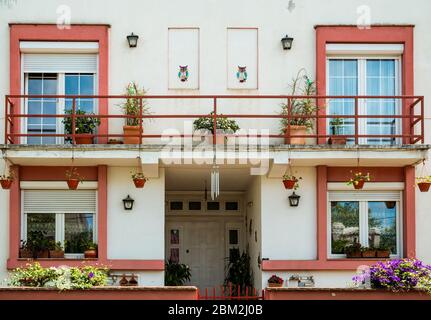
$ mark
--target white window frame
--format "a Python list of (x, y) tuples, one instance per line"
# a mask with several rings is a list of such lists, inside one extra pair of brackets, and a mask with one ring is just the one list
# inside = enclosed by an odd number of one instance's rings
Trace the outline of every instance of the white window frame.
[(329, 191), (327, 195), (328, 199), (327, 208), (327, 256), (331, 259), (341, 259), (346, 258), (346, 254), (332, 254), (332, 218), (331, 203), (332, 201), (359, 202), (359, 241), (363, 247), (368, 247), (368, 202), (390, 201), (394, 201), (397, 203), (396, 208), (396, 223), (397, 253), (389, 255), (392, 258), (398, 258), (402, 257), (403, 247), (402, 248), (403, 240), (402, 226), (403, 220), (403, 192), (398, 190), (399, 191)]
[[(96, 207), (95, 211), (91, 210), (68, 212), (56, 212), (51, 214), (55, 214), (55, 242), (60, 242), (64, 248), (65, 222), (64, 218), (66, 214), (74, 213), (93, 214), (93, 237), (92, 241), (97, 244), (98, 240), (98, 201), (96, 201)], [(29, 211), (27, 213), (24, 209), (24, 194), (25, 190), (21, 190), (21, 241), (27, 241), (27, 214), (38, 213)], [(82, 259), (85, 255), (82, 253), (65, 253), (65, 258), (76, 259)], [(98, 193), (96, 189), (96, 199), (98, 199)]]
[[(345, 60), (343, 59), (357, 60), (357, 83), (358, 87), (357, 96), (366, 95), (367, 84), (366, 61), (369, 60), (379, 60), (384, 59), (391, 60), (395, 60), (396, 64), (395, 69), (395, 95), (401, 95), (402, 81), (402, 58), (401, 54), (382, 54), (384, 53), (376, 54), (367, 53), (361, 54), (344, 54), (341, 53), (337, 54), (327, 54), (326, 61), (326, 94), (329, 95), (329, 61), (332, 60)], [(367, 134), (367, 118), (360, 118), (358, 121), (358, 134)], [(361, 114), (366, 115), (366, 101), (363, 99), (358, 99), (358, 113)], [(401, 119), (395, 119), (395, 134), (402, 134), (402, 123)], [(402, 114), (402, 102), (397, 99), (396, 102), (396, 114)], [(367, 144), (367, 138), (359, 138), (359, 144)], [(330, 128), (330, 118), (327, 118), (326, 128)], [(395, 138), (396, 144), (400, 144), (402, 140), (401, 138)]]

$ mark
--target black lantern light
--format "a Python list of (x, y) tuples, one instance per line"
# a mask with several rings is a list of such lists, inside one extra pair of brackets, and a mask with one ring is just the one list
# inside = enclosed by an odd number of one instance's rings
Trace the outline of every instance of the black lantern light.
[(123, 201), (124, 209), (125, 210), (132, 210), (133, 208), (134, 203), (134, 199), (133, 199), (128, 195), (127, 197), (122, 200)]
[(294, 192), (287, 198), (289, 198), (289, 202), (291, 207), (297, 207), (299, 204), (300, 196), (298, 195)]
[(284, 50), (290, 50), (292, 46), (293, 38), (288, 36), (287, 34), (286, 36), (281, 39), (282, 46)]
[(134, 34), (133, 35), (133, 31), (131, 34), (127, 36), (127, 40), (130, 48), (132, 48), (137, 47), (137, 43), (139, 36)]

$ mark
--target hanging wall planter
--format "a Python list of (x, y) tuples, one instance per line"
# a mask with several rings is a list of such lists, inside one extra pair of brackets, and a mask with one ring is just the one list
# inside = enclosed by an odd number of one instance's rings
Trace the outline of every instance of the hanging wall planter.
[(11, 186), (14, 179), (13, 178), (11, 175), (3, 175), (1, 176), (0, 177), (0, 182), (2, 189), (9, 190)]
[(423, 177), (418, 177), (416, 178), (417, 184), (421, 192), (428, 192), (431, 186), (431, 176), (421, 176)]
[(298, 187), (298, 181), (303, 178), (302, 177), (298, 177), (298, 178), (295, 176), (287, 174), (285, 174), (282, 181), (284, 185), (285, 189), (295, 189), (295, 191)]
[(133, 174), (132, 175), (132, 179), (136, 188), (143, 188), (145, 184), (145, 183), (148, 179), (142, 172), (138, 172)]
[(363, 189), (365, 182), (369, 182), (371, 179), (369, 173), (365, 174), (364, 174), (361, 172), (358, 172), (354, 173), (352, 178), (347, 182), (347, 185), (353, 185), (353, 187), (357, 190)]
[(71, 170), (66, 170), (65, 177), (66, 175), (66, 181), (69, 189), (72, 190), (76, 190), (78, 187), (79, 183), (83, 183), (83, 179), (78, 172), (77, 168), (71, 168)]

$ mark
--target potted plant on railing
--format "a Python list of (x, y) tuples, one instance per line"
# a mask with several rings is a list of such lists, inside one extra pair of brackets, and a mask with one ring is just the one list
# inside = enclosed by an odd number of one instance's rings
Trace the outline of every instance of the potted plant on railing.
[(302, 177), (297, 177), (293, 175), (287, 174), (286, 173), (283, 177), (283, 181), (282, 179), (285, 188), (288, 189), (294, 189), (296, 190), (299, 186), (299, 180), (302, 180)]
[(72, 190), (76, 190), (79, 184), (83, 182), (83, 177), (81, 177), (76, 167), (74, 167), (69, 170), (66, 170), (65, 175), (68, 187)]
[[(93, 136), (97, 128), (100, 124), (100, 119), (95, 117), (94, 118), (94, 113), (87, 113), (83, 110), (76, 110), (75, 114), (80, 116), (85, 115), (89, 115), (85, 117), (75, 117), (75, 140), (76, 144), (94, 144), (94, 138)], [(62, 122), (64, 125), (65, 134), (72, 135), (72, 117), (71, 116), (63, 118)], [(65, 110), (65, 115), (72, 115), (72, 110)], [(70, 142), (72, 141), (72, 137), (65, 138), (65, 140)]]
[[(306, 143), (306, 137), (294, 137), (299, 135), (304, 136), (314, 127), (314, 122), (313, 117), (317, 114), (318, 108), (316, 104), (316, 100), (313, 98), (295, 98), (290, 100), (290, 111), (289, 108), (289, 103), (283, 103), (281, 115), (286, 116), (293, 116), (289, 121), (288, 117), (281, 118), (281, 133), (287, 136), (289, 128), (290, 123), (290, 144), (297, 144), (302, 145)], [(305, 69), (301, 69), (292, 81), (291, 88), (291, 95), (310, 96), (314, 96), (316, 93), (316, 84), (307, 75)], [(286, 136), (285, 140), (285, 144), (289, 143), (288, 139)]]
[(344, 250), (345, 253), (347, 258), (361, 258), (362, 256), (361, 248), (361, 244), (357, 242), (352, 243), (354, 244), (345, 247)]
[(84, 258), (88, 259), (92, 259), (97, 258), (98, 254), (97, 249), (98, 249), (98, 245), (95, 243), (91, 241), (89, 241), (86, 246), (86, 248), (84, 252)]
[(49, 243), (49, 256), (50, 258), (59, 259), (64, 258), (64, 250), (62, 245), (61, 242), (55, 242), (55, 240), (51, 240)]
[(268, 280), (268, 286), (271, 287), (282, 287), (283, 285), (284, 280), (276, 275), (272, 275)]
[(149, 179), (141, 172), (137, 172), (132, 174), (132, 179), (136, 188), (143, 188), (145, 184), (145, 182)]
[(376, 256), (376, 249), (368, 247), (365, 247), (361, 248), (361, 254), (362, 258), (375, 258)]
[(2, 189), (10, 189), (11, 186), (14, 180), (14, 176), (13, 172), (8, 173), (10, 174), (5, 174), (0, 176), (0, 182)]
[(420, 177), (416, 177), (416, 181), (419, 188), (421, 192), (428, 192), (430, 188), (431, 184), (431, 176), (422, 176)]
[[(216, 127), (217, 131), (216, 144), (223, 144), (227, 141), (225, 134), (232, 134), (237, 132), (240, 128), (236, 121), (229, 119), (225, 117), (220, 117), (218, 116), (216, 120)], [(197, 119), (193, 122), (194, 130), (196, 131), (201, 130), (206, 134), (211, 133), (211, 135), (214, 135), (214, 122), (213, 118), (214, 112), (210, 112), (210, 114), (206, 117), (201, 117)], [(212, 140), (208, 142), (212, 143)]]
[[(127, 85), (125, 95), (128, 97), (124, 103), (119, 106), (122, 108), (123, 114), (127, 117), (125, 121), (125, 125), (123, 126), (124, 138), (124, 144), (141, 144), (142, 142), (141, 138), (139, 137), (140, 133), (140, 124), (141, 106), (142, 108), (142, 115), (146, 115), (150, 114), (149, 109), (147, 102), (144, 98), (139, 98), (139, 96), (143, 96), (147, 93), (143, 87), (141, 90), (135, 82), (132, 82)], [(142, 127), (141, 133), (143, 133), (143, 129)]]
[(342, 136), (340, 136), (342, 132), (342, 128), (344, 127), (344, 119), (340, 118), (335, 118), (330, 121), (331, 131), (332, 129), (332, 135), (328, 140), (328, 144), (345, 145), (347, 142), (347, 138)]
[(361, 172), (355, 172), (357, 173), (353, 173), (353, 177), (347, 182), (347, 185), (353, 185), (355, 189), (362, 189), (365, 183), (365, 182), (369, 182), (371, 180), (370, 175), (369, 173), (365, 174), (364, 174)]
[(389, 258), (390, 256), (391, 251), (389, 247), (388, 246), (380, 245), (376, 250), (376, 257), (379, 258)]

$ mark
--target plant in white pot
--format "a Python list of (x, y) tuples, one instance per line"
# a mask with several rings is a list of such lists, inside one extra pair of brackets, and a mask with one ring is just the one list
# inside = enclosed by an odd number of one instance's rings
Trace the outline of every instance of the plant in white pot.
[[(217, 117), (216, 122), (216, 127), (217, 133), (216, 140), (216, 144), (224, 144), (226, 140), (226, 136), (223, 134), (232, 134), (238, 131), (240, 128), (236, 121), (225, 117)], [(194, 121), (193, 124), (195, 131), (202, 131), (214, 135), (214, 122), (213, 118), (214, 112), (211, 112), (208, 116), (199, 118)]]

